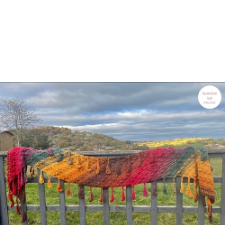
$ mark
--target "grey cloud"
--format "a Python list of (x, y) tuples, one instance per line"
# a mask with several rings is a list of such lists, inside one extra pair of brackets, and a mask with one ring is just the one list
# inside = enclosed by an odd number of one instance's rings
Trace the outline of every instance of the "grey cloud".
[[(13, 98), (17, 97), (34, 104), (35, 110), (43, 117), (45, 125), (66, 126), (75, 129), (107, 134), (120, 139), (139, 140), (160, 140), (179, 137), (190, 137), (203, 136), (207, 137), (214, 136), (219, 138), (223, 136), (225, 117), (225, 83), (9, 83), (0, 83), (0, 100), (4, 98)], [(205, 109), (199, 104), (197, 96), (201, 88), (207, 85), (214, 85), (222, 92), (222, 102), (216, 109), (210, 110)]]
[[(208, 84), (206, 83), (53, 83), (51, 90), (46, 90), (32, 97), (28, 98), (29, 102), (33, 102), (40, 107), (47, 109), (54, 108), (62, 108), (70, 114), (107, 112), (111, 111), (132, 110), (146, 109), (170, 111), (191, 110), (201, 110), (201, 107), (198, 102), (197, 96), (201, 88)], [(225, 94), (225, 84), (216, 83), (215, 85)], [(222, 100), (223, 104), (225, 101), (223, 98)]]

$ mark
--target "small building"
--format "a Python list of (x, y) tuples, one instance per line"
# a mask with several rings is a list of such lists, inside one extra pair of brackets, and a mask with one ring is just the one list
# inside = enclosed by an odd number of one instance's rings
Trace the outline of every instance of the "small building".
[(14, 136), (11, 132), (7, 131), (5, 131), (0, 134), (1, 144), (1, 151), (8, 151), (13, 148), (13, 136)]

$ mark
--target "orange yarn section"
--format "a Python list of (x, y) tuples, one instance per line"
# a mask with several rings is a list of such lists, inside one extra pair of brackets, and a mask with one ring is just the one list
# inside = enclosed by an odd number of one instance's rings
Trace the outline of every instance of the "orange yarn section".
[(99, 165), (96, 159), (97, 158), (84, 156), (82, 155), (75, 154), (71, 156), (73, 166), (69, 165), (68, 163), (69, 157), (64, 158), (64, 159), (59, 162), (52, 163), (50, 162), (54, 162), (55, 159), (56, 161), (56, 157), (52, 157), (52, 156), (45, 160), (45, 163), (48, 164), (49, 162), (49, 165), (44, 167), (44, 162), (40, 163), (39, 161), (38, 164), (40, 165), (36, 165), (37, 163), (34, 165), (38, 167), (42, 164), (44, 168), (41, 170), (51, 175), (70, 183), (75, 183), (80, 184), (84, 180), (96, 174), (96, 170)]
[[(209, 160), (203, 161), (201, 161), (201, 156), (200, 156), (193, 162), (192, 162), (186, 170), (182, 177), (181, 186), (181, 193), (183, 193), (183, 185), (182, 180), (183, 182), (183, 177), (187, 177), (188, 179), (188, 185), (186, 191), (186, 195), (193, 197), (195, 202), (199, 201), (198, 200), (198, 196), (197, 187), (198, 186), (200, 190), (199, 190), (203, 196), (207, 196), (207, 203), (208, 207), (207, 209), (207, 213), (211, 221), (212, 213), (212, 204), (214, 203), (215, 199), (215, 195), (212, 170)], [(192, 192), (190, 188), (190, 179), (194, 179), (194, 194), (192, 194)]]

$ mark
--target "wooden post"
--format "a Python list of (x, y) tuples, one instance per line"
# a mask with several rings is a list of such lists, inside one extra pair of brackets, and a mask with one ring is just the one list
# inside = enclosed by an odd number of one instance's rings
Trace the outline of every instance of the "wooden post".
[(0, 134), (1, 142), (1, 151), (8, 151), (13, 148), (13, 135), (12, 133), (8, 131), (5, 131)]

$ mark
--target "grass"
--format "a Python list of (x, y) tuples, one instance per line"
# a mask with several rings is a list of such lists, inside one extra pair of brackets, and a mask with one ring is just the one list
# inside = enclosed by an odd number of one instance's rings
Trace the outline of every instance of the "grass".
[[(165, 206), (176, 206), (176, 195), (173, 194), (172, 184), (166, 184), (169, 195), (164, 195), (162, 191), (163, 185), (159, 183), (157, 188), (158, 194), (158, 205)], [(39, 205), (38, 184), (30, 184), (26, 184), (26, 196), (27, 204)], [(53, 186), (50, 190), (45, 183), (46, 204), (57, 205), (59, 204), (59, 200), (58, 193), (56, 189), (57, 184), (53, 184)], [(142, 193), (143, 191), (143, 184), (135, 186), (136, 199), (133, 201), (133, 205), (151, 205), (150, 197), (144, 197)], [(103, 224), (103, 212), (86, 212), (86, 219), (87, 225), (99, 225)], [(151, 213), (133, 213), (133, 225), (151, 225)], [(162, 225), (167, 224), (172, 225), (176, 224), (176, 213), (158, 213), (157, 219), (158, 221), (158, 225)], [(110, 225), (126, 225), (126, 212), (110, 212)], [(89, 203), (89, 188), (85, 186), (85, 205), (92, 205), (103, 204), (98, 201), (100, 197), (100, 188), (93, 188), (94, 199), (93, 202)], [(66, 204), (68, 205), (79, 204), (79, 200), (77, 196), (78, 188), (76, 184), (70, 184), (73, 196), (66, 196)], [(79, 225), (79, 212), (74, 212), (68, 211), (66, 213), (67, 225)], [(48, 225), (60, 225), (60, 221), (59, 212), (53, 212), (47, 211), (47, 221)], [(183, 213), (183, 225), (197, 225), (198, 221), (197, 214), (193, 214)], [(221, 176), (222, 166), (222, 159), (211, 159), (211, 163), (213, 168), (213, 176)], [(40, 225), (40, 212), (28, 212), (28, 225)], [(9, 217), (10, 225), (17, 225), (21, 224), (21, 216), (19, 216), (13, 211), (9, 211)], [(121, 188), (115, 188), (114, 191), (115, 201), (109, 205), (125, 205), (127, 202), (121, 202)], [(215, 184), (216, 198), (214, 206), (221, 206), (221, 184)], [(183, 206), (198, 206), (194, 202), (192, 198), (188, 197), (184, 193), (183, 198)], [(214, 224), (220, 224), (220, 214), (213, 214)], [(151, 185), (146, 183), (148, 191), (150, 195)], [(209, 225), (207, 215), (205, 215), (205, 224)], [(67, 184), (65, 184), (65, 188), (67, 188)], [(110, 191), (109, 193), (109, 199), (110, 197)]]

